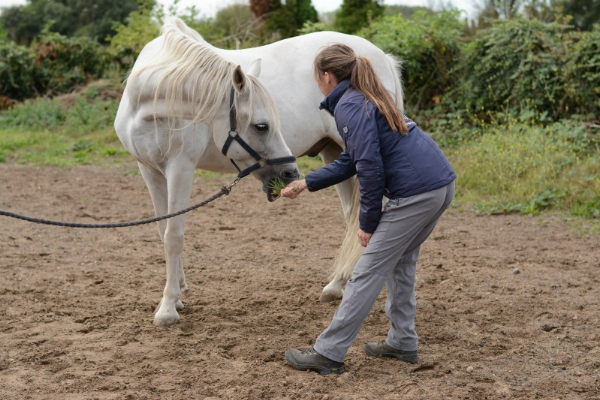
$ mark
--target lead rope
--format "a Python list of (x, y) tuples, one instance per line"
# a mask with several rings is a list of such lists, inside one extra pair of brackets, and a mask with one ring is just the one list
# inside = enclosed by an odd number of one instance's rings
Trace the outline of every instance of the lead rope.
[(0, 210), (0, 216), (6, 216), (34, 223), (75, 228), (117, 228), (141, 225), (159, 221), (175, 217), (187, 213), (211, 202), (224, 195), (228, 195), (233, 187), (239, 182), (241, 178), (237, 177), (231, 184), (222, 186), (219, 192), (201, 202), (180, 211), (162, 216), (130, 222), (98, 224), (75, 223), (55, 221), (30, 217), (10, 212)]

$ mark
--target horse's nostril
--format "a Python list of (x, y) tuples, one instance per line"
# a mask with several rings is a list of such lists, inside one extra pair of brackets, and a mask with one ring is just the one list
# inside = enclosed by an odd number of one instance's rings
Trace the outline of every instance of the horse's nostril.
[(282, 173), (282, 174), (285, 179), (294, 179), (297, 175), (298, 177), (297, 171), (291, 171), (287, 170)]

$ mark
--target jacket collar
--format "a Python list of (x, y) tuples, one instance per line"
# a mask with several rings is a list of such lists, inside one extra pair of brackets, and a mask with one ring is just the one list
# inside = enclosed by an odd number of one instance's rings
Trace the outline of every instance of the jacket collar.
[(336, 107), (339, 101), (348, 88), (350, 84), (350, 80), (346, 79), (338, 83), (336, 87), (332, 91), (320, 104), (319, 109), (323, 109), (327, 111), (332, 115), (333, 115)]

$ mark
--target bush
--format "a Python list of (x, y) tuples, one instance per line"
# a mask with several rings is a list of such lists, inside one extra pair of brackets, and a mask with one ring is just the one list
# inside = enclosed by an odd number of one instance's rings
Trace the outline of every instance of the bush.
[(459, 81), (449, 97), (458, 107), (478, 114), (479, 118), (489, 119), (490, 114), (500, 115), (502, 111), (516, 117), (524, 111), (531, 111), (537, 114), (540, 120), (557, 120), (564, 111), (563, 100), (566, 94), (563, 73), (567, 55), (574, 38), (567, 33), (568, 26), (557, 22), (545, 23), (535, 20), (514, 19), (516, 20), (501, 20), (494, 23), (492, 27), (480, 32), (466, 48), (462, 62), (458, 71)]
[(3, 128), (16, 128), (28, 130), (51, 130), (59, 128), (66, 121), (67, 114), (61, 104), (58, 100), (44, 100), (36, 101), (26, 100), (24, 103), (17, 105), (8, 111), (4, 112), (0, 117)]
[(459, 11), (447, 11), (432, 15), (419, 10), (409, 20), (401, 14), (385, 16), (374, 22), (368, 27), (362, 30), (358, 34), (367, 39), (387, 53), (392, 53), (402, 61), (402, 75), (406, 97), (407, 108), (413, 112), (423, 109), (428, 109), (439, 103), (443, 95), (455, 82), (457, 77), (453, 69), (458, 62), (461, 52), (461, 38), (465, 27), (464, 22), (459, 21)]
[(32, 51), (26, 47), (20, 46), (13, 42), (0, 42), (0, 96), (4, 96), (10, 99), (21, 99), (33, 97), (38, 94), (34, 77), (36, 73), (35, 64), (35, 57)]
[(32, 46), (35, 56), (36, 67), (35, 82), (39, 92), (43, 95), (54, 95), (69, 92), (73, 87), (86, 84), (92, 79), (101, 77), (111, 61), (110, 57), (106, 49), (95, 40), (85, 37), (75, 37), (69, 38), (56, 33), (47, 33), (36, 40)]
[(85, 84), (92, 79), (102, 76), (111, 63), (111, 59), (106, 49), (94, 40), (83, 37), (68, 38), (56, 33), (46, 33), (35, 41), (31, 47), (20, 46), (12, 42), (0, 42), (0, 95), (15, 100), (20, 100), (42, 96), (51, 96), (68, 92), (76, 86)]
[(571, 113), (580, 115), (587, 119), (600, 119), (600, 26), (596, 25), (594, 30), (590, 32), (574, 33), (578, 40), (569, 52), (565, 68), (565, 113)]

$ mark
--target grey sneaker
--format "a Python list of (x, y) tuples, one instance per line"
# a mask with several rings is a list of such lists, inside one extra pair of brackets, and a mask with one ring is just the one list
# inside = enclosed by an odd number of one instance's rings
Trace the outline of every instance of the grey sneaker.
[(318, 372), (322, 375), (336, 374), (338, 375), (343, 373), (343, 363), (337, 362), (329, 359), (321, 355), (312, 348), (308, 348), (303, 350), (289, 349), (285, 353), (285, 358), (292, 367), (298, 370), (310, 370)]
[(394, 348), (390, 346), (383, 340), (377, 343), (373, 342), (366, 343), (364, 347), (365, 352), (370, 356), (377, 357), (391, 357), (409, 363), (416, 363), (418, 359), (417, 350), (413, 351), (405, 351)]

